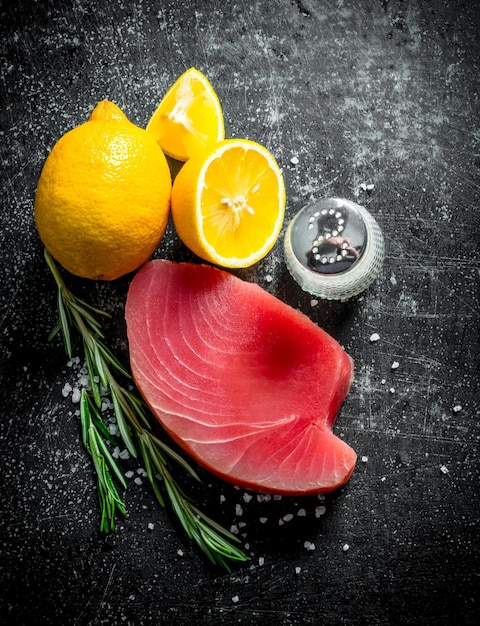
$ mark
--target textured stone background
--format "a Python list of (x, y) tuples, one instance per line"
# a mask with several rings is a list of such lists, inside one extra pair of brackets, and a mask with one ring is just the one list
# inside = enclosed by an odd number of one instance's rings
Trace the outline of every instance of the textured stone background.
[[(474, 624), (479, 611), (479, 344), (480, 134), (479, 113), (480, 57), (478, 1), (366, 0), (174, 1), (4, 1), (0, 3), (2, 176), (1, 245), (1, 334), (0, 611), (3, 624), (360, 624)], [(46, 342), (56, 317), (54, 285), (45, 264), (33, 220), (33, 198), (43, 161), (60, 135), (86, 119), (99, 99), (113, 99), (135, 123), (143, 126), (170, 84), (192, 64), (209, 76), (223, 104), (227, 135), (253, 138), (272, 150), (284, 172), (288, 196), (287, 221), (307, 202), (324, 196), (339, 195), (366, 205), (383, 228), (389, 253), (381, 276), (359, 300), (341, 305), (317, 303), (291, 280), (284, 264), (280, 240), (273, 252), (253, 269), (239, 273), (305, 313), (337, 337), (356, 360), (356, 379), (336, 425), (337, 431), (358, 451), (360, 461), (348, 486), (326, 498), (264, 500), (203, 474), (203, 484), (185, 486), (212, 516), (238, 532), (252, 560), (227, 574), (209, 567), (182, 535), (171, 512), (158, 508), (147, 485), (130, 481), (125, 496), (128, 512), (113, 535), (101, 537), (91, 465), (81, 446), (76, 404), (62, 393), (66, 385), (78, 388), (81, 362), (68, 363), (60, 344)], [(122, 310), (130, 277), (106, 285), (66, 278), (76, 293), (113, 313), (106, 339), (122, 360), (128, 358)], [(170, 229), (155, 256), (194, 261)], [(141, 479), (140, 463), (129, 459), (124, 468)]]

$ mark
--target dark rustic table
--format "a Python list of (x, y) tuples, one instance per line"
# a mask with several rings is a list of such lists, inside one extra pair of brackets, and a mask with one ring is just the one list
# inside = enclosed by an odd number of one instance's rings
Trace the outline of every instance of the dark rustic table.
[[(0, 620), (2, 624), (70, 625), (225, 624), (475, 624), (479, 613), (479, 418), (480, 54), (478, 1), (442, 0), (255, 0), (251, 2), (177, 1), (3, 1), (0, 5), (2, 168), (1, 254), (1, 325)], [(342, 196), (366, 206), (382, 226), (389, 252), (380, 277), (358, 300), (342, 304), (318, 302), (299, 288), (285, 269), (281, 241), (267, 258), (242, 275), (302, 311), (335, 336), (355, 359), (356, 377), (335, 428), (359, 453), (358, 465), (348, 485), (325, 498), (262, 499), (201, 472), (202, 484), (185, 486), (207, 513), (238, 533), (251, 560), (227, 573), (209, 565), (183, 535), (171, 510), (158, 507), (137, 461), (125, 460), (127, 515), (110, 536), (101, 536), (92, 466), (80, 442), (78, 406), (64, 390), (78, 385), (80, 362), (68, 363), (60, 343), (46, 340), (56, 320), (55, 290), (33, 222), (33, 201), (37, 179), (49, 150), (64, 132), (86, 120), (96, 103), (105, 97), (117, 103), (134, 122), (143, 127), (167, 88), (187, 67), (196, 66), (210, 78), (223, 104), (227, 135), (249, 137), (269, 147), (283, 169), (288, 195), (286, 223), (306, 202), (328, 196)], [(113, 313), (106, 340), (120, 358), (127, 359), (123, 310), (130, 277), (111, 283), (88, 283), (65, 276), (75, 293)], [(170, 228), (155, 256), (177, 260), (194, 260)]]

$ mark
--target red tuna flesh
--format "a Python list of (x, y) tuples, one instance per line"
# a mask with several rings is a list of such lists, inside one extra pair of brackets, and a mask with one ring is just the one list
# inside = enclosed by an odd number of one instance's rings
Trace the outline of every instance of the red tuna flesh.
[(138, 388), (154, 414), (173, 439), (201, 465), (227, 481), (252, 490), (284, 494), (307, 494), (331, 491), (348, 481), (356, 462), (356, 452), (332, 432), (333, 424), (352, 382), (353, 361), (334, 339), (305, 316), (256, 285), (242, 280), (227, 272), (210, 266), (155, 260), (143, 266), (131, 282), (126, 305), (126, 319), (132, 372)]

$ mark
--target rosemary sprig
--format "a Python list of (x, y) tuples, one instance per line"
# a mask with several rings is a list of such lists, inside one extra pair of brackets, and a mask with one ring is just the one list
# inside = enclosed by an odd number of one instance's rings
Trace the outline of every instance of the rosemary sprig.
[(81, 336), (91, 392), (82, 389), (80, 404), (80, 413), (83, 444), (92, 458), (97, 478), (97, 487), (101, 517), (100, 530), (107, 533), (115, 529), (115, 512), (125, 515), (125, 505), (118, 492), (116, 483), (126, 489), (124, 476), (110, 452), (105, 440), (115, 443), (100, 415), (102, 392), (110, 398), (121, 439), (132, 457), (137, 458), (136, 440), (150, 484), (160, 505), (165, 507), (165, 501), (160, 487), (163, 486), (172, 507), (188, 537), (194, 542), (211, 562), (222, 566), (229, 570), (228, 561), (244, 561), (249, 559), (238, 546), (238, 538), (199, 510), (184, 493), (172, 475), (171, 461), (177, 463), (196, 480), (200, 480), (193, 468), (170, 447), (153, 434), (149, 425), (148, 410), (144, 402), (132, 391), (118, 382), (117, 375), (128, 380), (132, 377), (103, 342), (105, 338), (98, 317), (108, 314), (76, 297), (66, 286), (52, 257), (45, 248), (45, 259), (57, 285), (57, 304), (59, 319), (49, 338), (61, 333), (67, 355), (72, 359), (73, 353), (72, 330), (76, 331)]

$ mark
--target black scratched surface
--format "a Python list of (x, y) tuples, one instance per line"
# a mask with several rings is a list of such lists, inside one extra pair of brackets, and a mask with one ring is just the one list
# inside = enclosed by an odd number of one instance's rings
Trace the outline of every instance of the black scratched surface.
[[(479, 92), (480, 82), (479, 1), (455, 0), (285, 0), (225, 2), (192, 1), (1, 1), (0, 6), (2, 174), (1, 246), (0, 607), (2, 624), (136, 625), (159, 624), (330, 624), (475, 624), (479, 613), (479, 333), (480, 145)], [(268, 146), (283, 169), (287, 190), (287, 222), (307, 201), (335, 194), (363, 203), (382, 225), (389, 252), (380, 277), (361, 298), (346, 304), (317, 303), (292, 282), (283, 262), (281, 240), (267, 259), (241, 274), (301, 310), (334, 335), (356, 360), (356, 378), (335, 428), (358, 452), (359, 462), (349, 484), (324, 500), (293, 498), (265, 501), (202, 473), (202, 485), (184, 485), (206, 511), (239, 534), (251, 560), (225, 573), (208, 565), (180, 532), (171, 511), (158, 508), (146, 483), (130, 478), (125, 496), (128, 512), (113, 535), (101, 537), (91, 464), (81, 445), (76, 404), (62, 394), (65, 385), (78, 386), (79, 364), (68, 364), (60, 344), (46, 341), (56, 317), (54, 284), (45, 265), (33, 218), (33, 198), (42, 163), (59, 136), (86, 119), (97, 102), (105, 97), (117, 103), (133, 121), (142, 127), (171, 83), (192, 64), (209, 76), (222, 102), (228, 136), (245, 136)], [(68, 278), (69, 285), (81, 296), (113, 313), (106, 340), (122, 359), (127, 359), (123, 309), (130, 276), (106, 285)], [(155, 256), (194, 261), (170, 229)], [(128, 459), (123, 467), (142, 481), (140, 462)]]

